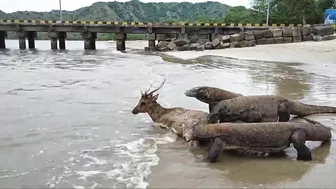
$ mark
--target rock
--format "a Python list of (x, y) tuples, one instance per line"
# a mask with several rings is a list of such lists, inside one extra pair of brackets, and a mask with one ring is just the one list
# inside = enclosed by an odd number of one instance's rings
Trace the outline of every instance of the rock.
[(212, 41), (212, 45), (215, 49), (218, 45), (222, 44), (221, 43), (220, 39), (217, 38)]
[(252, 47), (256, 46), (256, 41), (254, 40), (250, 41), (246, 41), (247, 45), (247, 47)]
[(233, 41), (230, 45), (229, 47), (232, 48), (239, 48), (240, 46), (240, 42), (236, 41)]
[(313, 30), (313, 34), (316, 35), (324, 36), (327, 35), (333, 35), (334, 33), (334, 29), (332, 25), (322, 25), (320, 26), (314, 26)]
[(266, 39), (264, 38), (260, 39), (257, 39), (257, 44), (260, 45), (266, 44)]
[(170, 43), (165, 41), (161, 41), (157, 44), (157, 48), (163, 48), (168, 46), (169, 44)]
[(273, 29), (271, 30), (273, 34), (274, 39), (275, 38), (278, 38), (283, 36), (283, 33), (281, 29)]
[(159, 51), (166, 52), (164, 51), (169, 51), (171, 50), (167, 47), (164, 47), (156, 49)]
[(179, 51), (186, 51), (190, 50), (190, 48), (189, 44), (185, 44), (187, 45), (177, 47), (176, 50)]
[(231, 43), (235, 42), (239, 42), (242, 41), (242, 34), (232, 34), (234, 35), (230, 35), (230, 41)]
[(293, 29), (291, 28), (284, 28), (282, 29), (283, 37), (292, 37), (293, 31)]
[(194, 35), (192, 35), (192, 37), (191, 35), (189, 39), (190, 43), (197, 43), (199, 39), (200, 36)]
[(195, 50), (196, 51), (204, 51), (205, 47), (204, 49), (204, 45), (198, 45)]
[(202, 39), (197, 39), (199, 40), (195, 43), (201, 44), (204, 44), (208, 42), (209, 42), (209, 40), (205, 38), (200, 38)]
[(318, 35), (313, 35), (312, 38), (313, 36), (313, 41), (317, 42), (322, 41), (322, 36)]
[(257, 39), (260, 39), (264, 38), (264, 32), (259, 30), (255, 31), (253, 31), (255, 38), (255, 39), (259, 40)]
[(219, 45), (214, 49), (222, 49), (229, 48), (230, 47), (230, 43), (220, 43), (220, 45)]
[(228, 35), (223, 35), (225, 36), (221, 36), (221, 41), (224, 43), (230, 42), (230, 36)]
[(255, 40), (255, 38), (253, 32), (245, 32), (244, 35), (245, 40), (247, 41), (251, 41)]
[(196, 48), (200, 45), (196, 43), (191, 43), (193, 44), (189, 44), (189, 49), (187, 50), (196, 50)]
[(303, 41), (313, 41), (313, 37), (310, 35), (306, 36), (301, 36), (303, 37)]
[(322, 41), (326, 41), (335, 39), (336, 37), (335, 35), (331, 35), (327, 36), (324, 36), (322, 37)]
[(171, 50), (173, 50), (177, 47), (175, 43), (173, 41), (168, 44), (168, 48)]
[(293, 41), (293, 37), (283, 37), (284, 44), (285, 43), (292, 43)]
[(204, 45), (204, 49), (208, 50), (213, 49), (214, 49), (213, 44), (212, 46), (212, 42), (206, 42)]
[(189, 40), (185, 38), (180, 38), (182, 39), (177, 39), (172, 42), (176, 44), (176, 46), (181, 47), (182, 47), (190, 43), (190, 41)]
[(295, 36), (291, 37), (293, 38), (293, 43), (300, 42), (302, 42), (302, 36)]
[(239, 42), (239, 47), (244, 48), (249, 46), (247, 45), (249, 45), (247, 41), (244, 40), (244, 41)]
[(304, 26), (301, 30), (301, 35), (304, 36), (309, 36), (312, 32), (312, 28), (307, 26)]
[(274, 44), (275, 43), (274, 38), (266, 38), (266, 44)]
[(280, 44), (284, 43), (284, 41), (283, 37), (276, 37), (278, 38), (274, 38), (274, 43), (276, 44)]
[(264, 38), (273, 38), (273, 32), (270, 30), (264, 30)]
[[(301, 32), (299, 28), (293, 28), (292, 31), (292, 35), (293, 37), (301, 36)], [(302, 37), (300, 37), (300, 38), (301, 38)]]

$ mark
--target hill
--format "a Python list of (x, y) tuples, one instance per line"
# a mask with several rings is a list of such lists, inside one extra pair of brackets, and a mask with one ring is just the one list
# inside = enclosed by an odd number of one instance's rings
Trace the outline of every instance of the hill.
[[(163, 22), (173, 20), (189, 21), (190, 22), (198, 20), (203, 17), (210, 18), (223, 19), (231, 7), (225, 4), (222, 4), (218, 2), (209, 1), (201, 3), (191, 3), (187, 2), (175, 3), (144, 3), (137, 0), (133, 0), (126, 2), (98, 2), (87, 7), (83, 7), (73, 11), (63, 11), (63, 20), (89, 20), (130, 21), (153, 22)], [(22, 11), (7, 13), (0, 11), (0, 19), (27, 19), (59, 20), (59, 10), (53, 10), (49, 12)]]

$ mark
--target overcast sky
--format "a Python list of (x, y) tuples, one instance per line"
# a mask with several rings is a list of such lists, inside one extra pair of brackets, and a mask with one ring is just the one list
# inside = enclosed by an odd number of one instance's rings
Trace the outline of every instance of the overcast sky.
[[(18, 11), (23, 11), (27, 10), (32, 11), (49, 11), (53, 9), (59, 10), (59, 0), (1, 0), (1, 4), (0, 9), (1, 10), (8, 13)], [(107, 2), (112, 0), (62, 0), (62, 9), (65, 10), (74, 10), (84, 6), (89, 6), (93, 3), (95, 2), (102, 1)], [(249, 7), (249, 4), (250, 0), (213, 0), (211, 1), (216, 1), (233, 6), (243, 5), (244, 6)], [(183, 1), (194, 2), (204, 2), (207, 0), (139, 0), (142, 2), (179, 2)], [(128, 0), (116, 0), (119, 1), (123, 1), (121, 2), (130, 1)]]

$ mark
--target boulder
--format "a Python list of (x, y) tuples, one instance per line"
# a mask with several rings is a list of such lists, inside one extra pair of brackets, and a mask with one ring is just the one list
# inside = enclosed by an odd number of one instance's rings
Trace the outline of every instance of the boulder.
[(200, 45), (196, 43), (191, 43), (193, 44), (189, 44), (189, 49), (187, 50), (196, 50), (196, 48)]
[(222, 49), (229, 48), (230, 47), (230, 43), (220, 43), (220, 45), (219, 45), (214, 49)]
[(274, 38), (266, 38), (266, 40), (265, 44), (274, 44), (275, 43)]
[(202, 39), (198, 39), (196, 43), (200, 44), (204, 44), (208, 42), (209, 42), (209, 40), (205, 38), (200, 38)]
[(266, 44), (266, 38), (261, 38), (263, 39), (257, 39), (257, 44), (260, 45)]
[(241, 46), (240, 47), (240, 42), (236, 41), (235, 41), (231, 43), (229, 47), (232, 48), (240, 48)]
[(206, 42), (204, 45), (204, 49), (208, 50), (213, 49), (214, 49), (213, 44), (212, 46), (212, 42)]
[(157, 48), (161, 48), (168, 47), (169, 43), (169, 42), (164, 41), (160, 41), (157, 45)]
[(317, 42), (322, 41), (322, 36), (318, 35), (312, 35), (313, 41)]
[(221, 42), (225, 43), (230, 42), (230, 36), (228, 35), (223, 35), (225, 36), (221, 36)]
[(247, 47), (252, 47), (256, 46), (256, 41), (254, 40), (250, 41), (246, 41), (247, 45)]
[[(301, 36), (301, 32), (299, 28), (293, 28), (292, 31), (292, 35), (293, 37)], [(300, 37), (300, 38), (301, 38), (302, 37)]]
[(293, 29), (291, 28), (284, 28), (282, 29), (283, 37), (292, 37), (293, 31)]
[(283, 42), (286, 43), (292, 43), (293, 41), (293, 37), (283, 37)]
[(171, 50), (174, 50), (177, 46), (173, 41), (169, 43), (167, 47)]
[(243, 36), (242, 34), (232, 34), (234, 35), (230, 35), (230, 43), (235, 42), (239, 42), (243, 40), (242, 37), (243, 39), (242, 35)]
[(190, 41), (186, 38), (180, 38), (182, 39), (177, 39), (172, 42), (176, 44), (176, 46), (181, 47), (182, 47), (190, 43)]
[(249, 47), (249, 43), (248, 42), (244, 40), (244, 41), (239, 42), (239, 47), (243, 48), (248, 47)]
[(213, 47), (215, 47), (215, 49), (218, 45), (222, 44), (221, 43), (220, 39), (217, 38), (215, 39), (211, 42)]
[(302, 42), (302, 36), (295, 36), (291, 37), (293, 38), (293, 43), (300, 42)]
[(274, 38), (274, 43), (276, 44), (280, 44), (284, 43), (284, 41), (283, 37), (276, 37), (278, 38)]
[(260, 39), (264, 38), (264, 32), (259, 30), (255, 31), (253, 31), (253, 33), (255, 37), (255, 39)]
[(171, 50), (167, 47), (161, 47), (163, 48), (158, 48), (157, 50), (162, 52), (169, 51)]
[(244, 35), (245, 40), (247, 41), (251, 41), (255, 40), (255, 36), (254, 36), (253, 32), (245, 32)]
[(324, 36), (327, 35), (333, 35), (334, 33), (334, 29), (332, 25), (322, 25), (320, 26), (314, 26), (313, 30), (313, 34), (316, 35)]
[(273, 34), (274, 39), (275, 38), (278, 38), (283, 36), (283, 33), (281, 29), (273, 29), (271, 30)]
[(270, 30), (264, 30), (264, 38), (273, 38), (273, 32)]
[(204, 51), (205, 47), (204, 49), (204, 45), (198, 45), (195, 50), (196, 51)]
[(322, 41), (333, 40), (336, 38), (336, 36), (335, 35), (332, 35), (328, 36), (324, 36), (322, 37)]
[(312, 32), (312, 27), (308, 26), (304, 26), (301, 30), (301, 35), (304, 36), (309, 36)]
[(306, 36), (301, 36), (303, 37), (303, 41), (313, 41), (313, 37), (310, 35)]
[(190, 46), (191, 45), (187, 44), (183, 46), (179, 46), (175, 49), (178, 51), (186, 51), (190, 50)]

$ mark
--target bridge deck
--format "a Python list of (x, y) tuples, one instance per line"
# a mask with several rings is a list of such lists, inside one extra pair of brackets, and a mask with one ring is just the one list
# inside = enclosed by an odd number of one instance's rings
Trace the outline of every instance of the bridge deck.
[(220, 30), (217, 32), (221, 32), (221, 30), (237, 30), (242, 28), (247, 29), (262, 29), (271, 28), (294, 27), (299, 27), (303, 25), (299, 24), (297, 25), (291, 24), (272, 24), (268, 25), (264, 24), (247, 24), (225, 23), (162, 23), (164, 24), (156, 23), (132, 22), (124, 22), (102, 21), (66, 21), (44, 20), (0, 20), (0, 31), (15, 31), (19, 30), (26, 31), (47, 32), (51, 30), (62, 32), (85, 32), (108, 33), (117, 33), (121, 32), (126, 33), (140, 34), (149, 33), (188, 33), (207, 34), (211, 34), (215, 32), (215, 30)]

